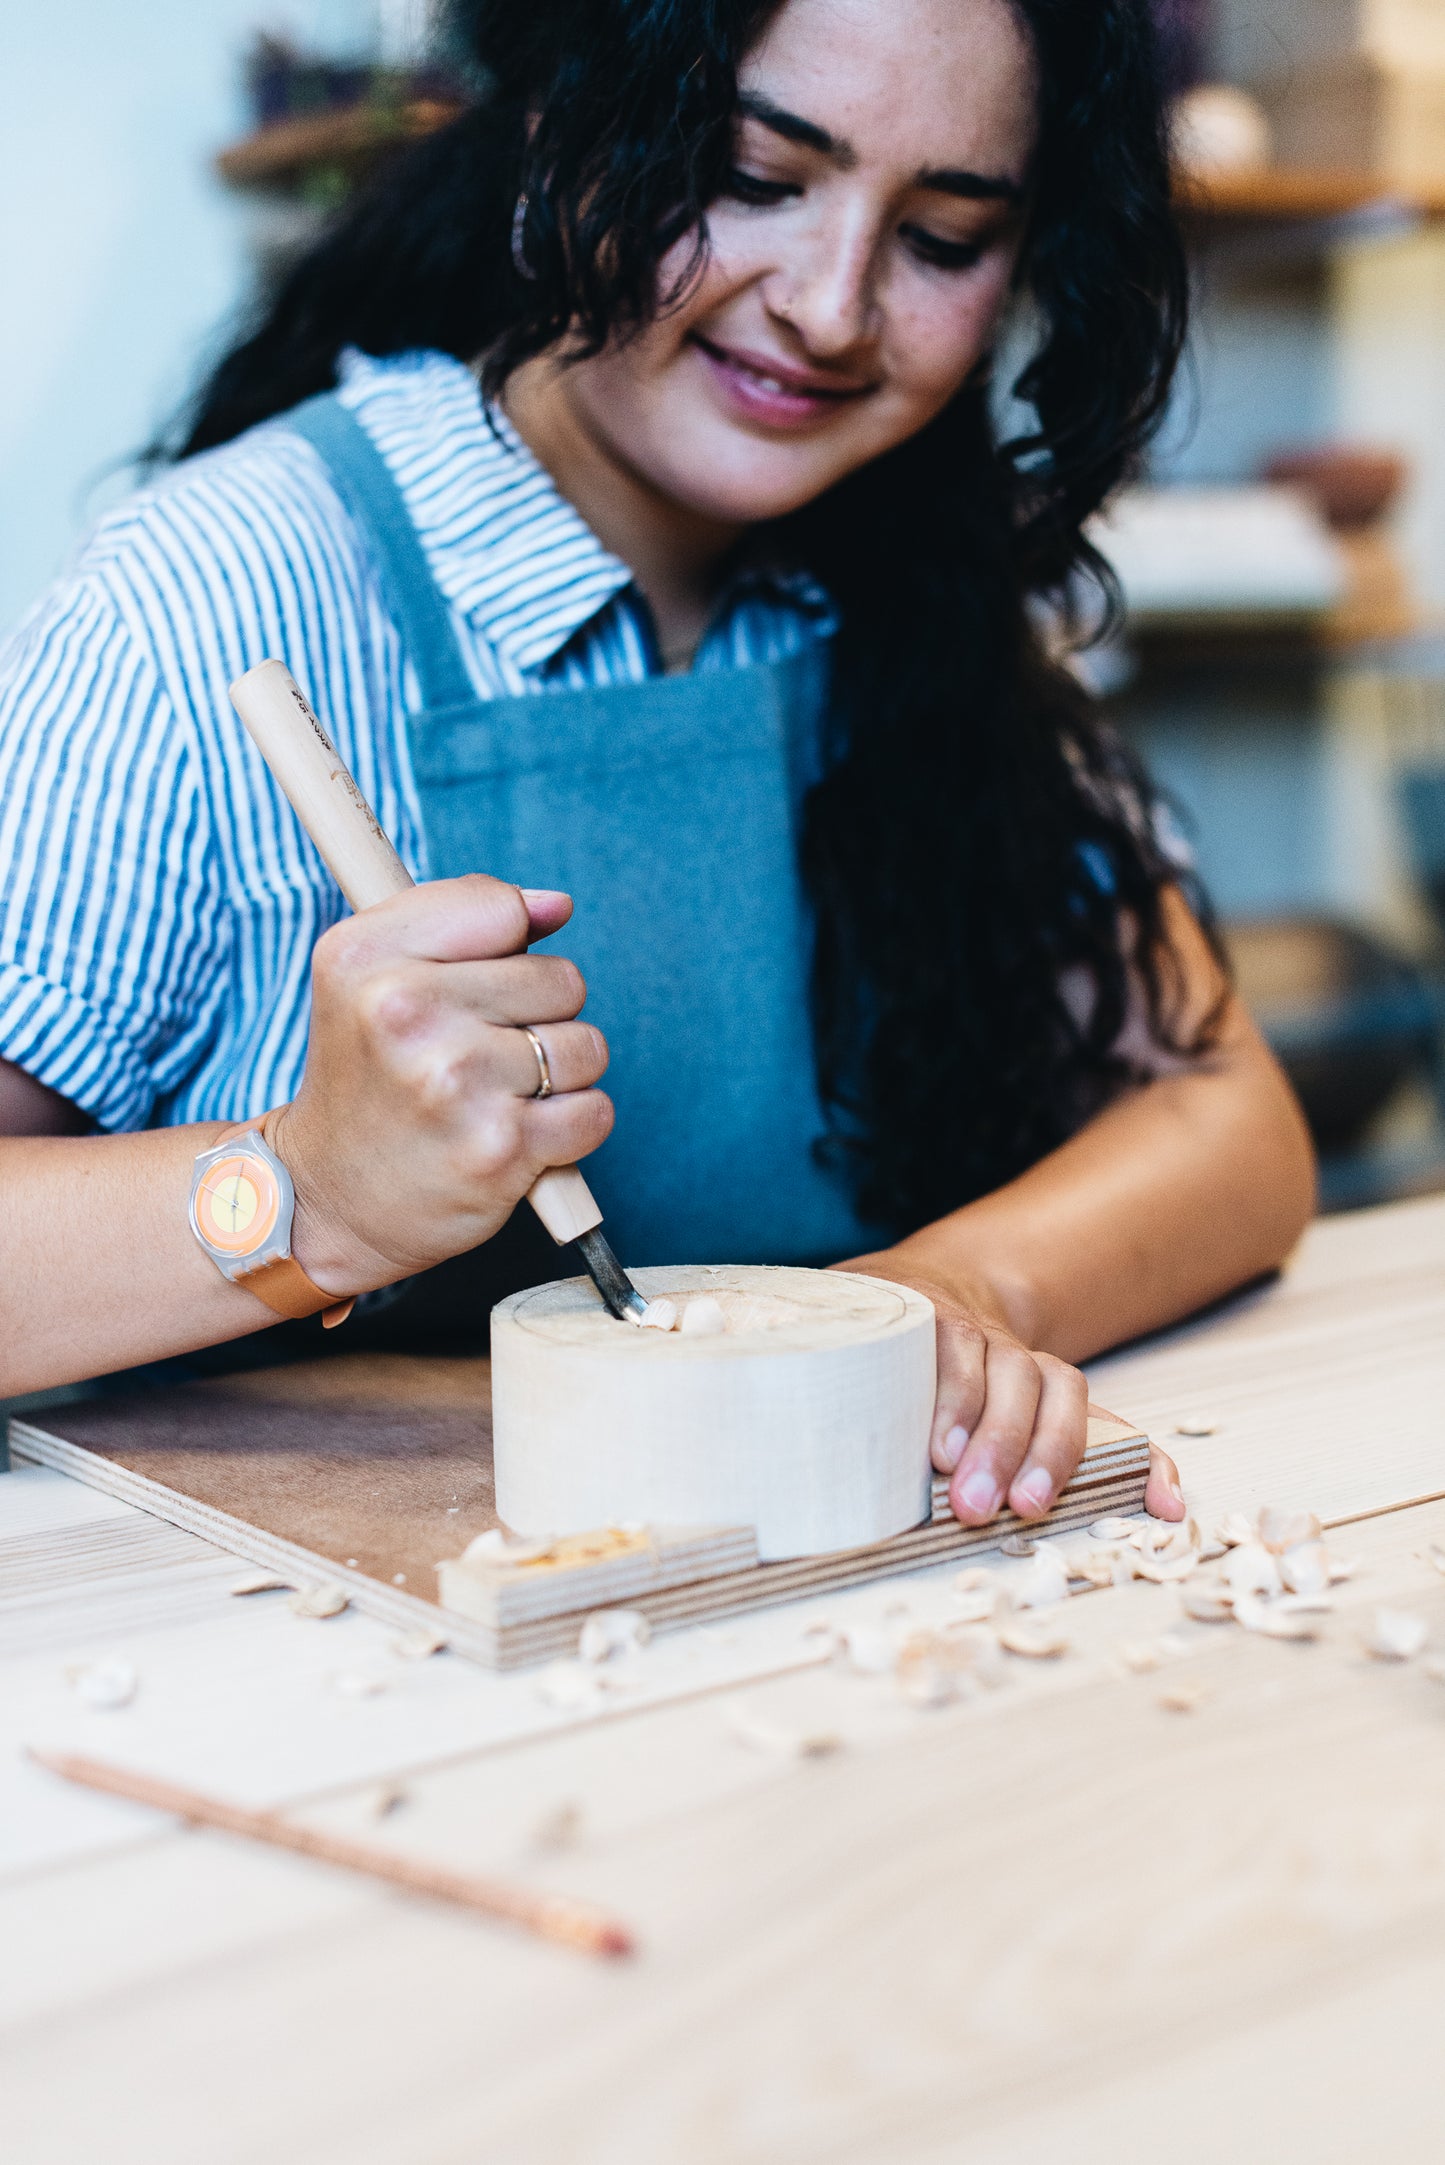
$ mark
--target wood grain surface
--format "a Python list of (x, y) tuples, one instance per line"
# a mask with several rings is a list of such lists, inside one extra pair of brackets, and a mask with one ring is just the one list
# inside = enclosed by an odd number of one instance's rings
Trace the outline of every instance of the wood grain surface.
[[(1191, 1495), (1231, 1509), (1256, 1492), (1332, 1502), (1355, 1573), (1315, 1645), (1187, 1623), (1173, 1587), (1132, 1585), (1070, 1600), (1063, 1612), (1072, 1650), (1055, 1663), (1012, 1662), (999, 1689), (923, 1712), (837, 1663), (771, 1679), (742, 1672), (792, 1643), (807, 1608), (745, 1619), (741, 1666), (719, 1694), (725, 1648), (689, 1632), (647, 1652), (684, 1667), (698, 1653), (694, 1693), (561, 1732), (466, 1746), (467, 1709), (522, 1701), (526, 1682), (436, 1661), (414, 1672), (423, 1692), (324, 1714), (318, 1677), (343, 1633), (351, 1661), (382, 1628), (358, 1617), (303, 1626), (263, 1598), (209, 1624), (184, 1620), (114, 1644), (139, 1656), (144, 1686), (131, 1709), (68, 1719), (94, 1750), (151, 1752), (177, 1779), (226, 1779), (239, 1793), (251, 1755), (274, 1803), (442, 1864), (522, 1876), (607, 1906), (638, 1934), (630, 1970), (596, 1974), (564, 1956), (208, 1834), (126, 1815), (0, 1884), (0, 2090), (7, 2152), (25, 2165), (1132, 2165), (1307, 2157), (1311, 2165), (1424, 2165), (1439, 2155), (1438, 2007), (1445, 1986), (1445, 1503), (1409, 1503), (1445, 1460), (1445, 1342), (1419, 1281), (1445, 1269), (1445, 1204), (1332, 1222), (1311, 1236), (1284, 1282), (1111, 1364), (1095, 1390), (1163, 1420), (1202, 1407), (1221, 1414), (1216, 1434), (1180, 1444)], [(946, 1611), (947, 1574), (827, 1597), (837, 1623), (882, 1622), (896, 1602), (922, 1625)], [(837, 1750), (794, 1761), (747, 1748), (730, 1716), (739, 1699), (755, 1716), (837, 1736)], [(11, 1655), (0, 1668), (0, 1733), (17, 1703), (33, 1732), (60, 1665)], [(1396, 1666), (1365, 1654), (1374, 1607), (1404, 1606), (1430, 1632), (1424, 1658)], [(391, 1748), (405, 1798), (378, 1820), (376, 1778), (349, 1775), (366, 1736), (408, 1708)], [(27, 1542), (46, 1538), (36, 1483), (58, 1512), (65, 1488), (47, 1475), (14, 1475), (23, 1484)], [(1178, 1680), (1203, 1688), (1196, 1712), (1167, 1711), (1160, 1694)], [(1379, 1388), (1391, 1415), (1345, 1422)], [(273, 1741), (283, 1706), (291, 1787)], [(1161, 1649), (1159, 1667), (1135, 1674), (1139, 1646)], [(428, 1730), (421, 1697), (435, 1691), (444, 1715)], [(1261, 1417), (1240, 1365), (1256, 1361)]]

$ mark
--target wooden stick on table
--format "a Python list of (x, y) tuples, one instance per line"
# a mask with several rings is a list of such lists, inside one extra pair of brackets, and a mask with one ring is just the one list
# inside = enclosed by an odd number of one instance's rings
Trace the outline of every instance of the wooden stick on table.
[(518, 1926), (552, 1942), (592, 1955), (617, 1956), (634, 1951), (630, 1932), (593, 1906), (564, 1896), (540, 1894), (498, 1880), (479, 1878), (406, 1857), (350, 1838), (307, 1827), (276, 1812), (236, 1806), (189, 1789), (78, 1754), (31, 1749), (27, 1753), (34, 1762), (75, 1783), (172, 1813), (192, 1824), (212, 1827), (381, 1879), (410, 1892), (430, 1896)]

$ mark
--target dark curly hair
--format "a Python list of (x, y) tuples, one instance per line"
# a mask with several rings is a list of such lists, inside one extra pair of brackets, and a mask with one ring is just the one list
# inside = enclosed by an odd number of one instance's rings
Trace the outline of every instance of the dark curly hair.
[[(840, 605), (830, 766), (808, 802), (801, 859), (817, 918), (813, 990), (816, 1053), (834, 1153), (850, 1165), (867, 1215), (902, 1231), (963, 1203), (1033, 1164), (1137, 1076), (1115, 1050), (1129, 1002), (1130, 950), (1158, 1044), (1180, 1051), (1180, 976), (1164, 930), (1162, 894), (1179, 875), (1158, 848), (1148, 781), (1041, 646), (1031, 605), (1092, 575), (1112, 605), (1107, 576), (1082, 526), (1133, 466), (1162, 412), (1184, 335), (1188, 281), (1173, 217), (1157, 60), (1147, 0), (1010, 0), (1035, 46), (1041, 113), (1019, 292), (1037, 328), (1032, 357), (1013, 389), (1037, 419), (1027, 437), (997, 443), (984, 379), (971, 381), (932, 425), (778, 525), (778, 540), (822, 579)], [(658, 261), (688, 233), (706, 250), (707, 214), (730, 165), (739, 65), (780, 0), (455, 0), (452, 33), (479, 71), (479, 96), (458, 120), (390, 165), (286, 279), (256, 329), (219, 362), (191, 415), (181, 455), (216, 445), (333, 383), (343, 346), (380, 355), (425, 346), (475, 361), (495, 394), (522, 360), (567, 340), (587, 354), (645, 322), (658, 306)], [(516, 265), (512, 225), (520, 197), (525, 268)]]

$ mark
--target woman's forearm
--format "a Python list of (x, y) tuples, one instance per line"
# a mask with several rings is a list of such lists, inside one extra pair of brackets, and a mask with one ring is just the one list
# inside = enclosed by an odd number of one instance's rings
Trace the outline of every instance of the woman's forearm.
[(0, 1396), (11, 1396), (244, 1337), (277, 1320), (256, 1296), (227, 1282), (196, 1242), (188, 1221), (188, 1199), (194, 1158), (227, 1131), (223, 1123), (125, 1135), (72, 1137), (0, 1136)]
[(1277, 1065), (1237, 1001), (1228, 1009), (1216, 1048), (1205, 1062), (1153, 1081), (1112, 1105), (1067, 1143), (1007, 1186), (924, 1229), (889, 1254), (992, 1311), (1023, 1343), (1075, 1362), (1179, 1318), (1282, 1262), (1314, 1208), (1314, 1158), (1301, 1113)]

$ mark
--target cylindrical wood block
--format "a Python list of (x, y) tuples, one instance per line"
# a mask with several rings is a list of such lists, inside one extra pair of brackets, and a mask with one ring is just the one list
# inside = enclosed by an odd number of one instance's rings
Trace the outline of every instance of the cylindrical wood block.
[(753, 1526), (764, 1561), (818, 1554), (879, 1542), (928, 1519), (932, 1492), (928, 1448), (936, 1377), (934, 1311), (928, 1299), (902, 1286), (858, 1274), (756, 1266), (684, 1266), (633, 1271), (632, 1277), (649, 1299), (713, 1297), (729, 1325), (720, 1336), (640, 1329), (613, 1319), (586, 1278), (555, 1282), (513, 1295), (492, 1316), (493, 1412), (497, 1508), (504, 1524), (525, 1535), (567, 1534), (632, 1521), (675, 1526)]

